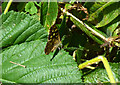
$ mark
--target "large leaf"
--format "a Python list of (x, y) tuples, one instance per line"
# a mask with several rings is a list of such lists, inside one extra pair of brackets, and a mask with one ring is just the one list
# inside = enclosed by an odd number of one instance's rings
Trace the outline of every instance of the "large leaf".
[[(47, 43), (37, 40), (36, 41), (26, 42), (18, 45), (12, 46), (8, 49), (4, 51), (0, 54), (0, 59), (2, 56), (2, 79), (0, 79), (0, 81), (4, 82), (5, 84), (6, 82), (13, 83), (81, 83), (81, 71), (77, 68), (77, 64), (76, 63), (73, 59), (73, 57), (68, 54), (68, 53), (63, 50), (59, 51), (59, 52), (55, 58), (51, 61), (50, 62), (51, 57), (52, 59), (53, 53), (48, 54), (50, 55), (45, 55), (44, 51), (45, 45)], [(21, 64), (26, 66), (26, 68), (24, 68), (18, 65), (11, 63), (10, 62), (10, 61)]]
[(58, 7), (57, 2), (44, 2), (42, 6), (41, 7), (41, 22), (47, 30), (48, 29), (55, 23), (57, 17), (58, 11)]
[(30, 17), (30, 16), (23, 13), (15, 12), (11, 11), (6, 14), (2, 14), (4, 15), (0, 16), (1, 21), (2, 19), (2, 24), (0, 26), (0, 31), (1, 35), (0, 36), (0, 44), (2, 44), (2, 47), (6, 47), (11, 45), (21, 43), (26, 41), (30, 41), (38, 39), (44, 39), (42, 40), (47, 39), (43, 37), (47, 37), (47, 33), (45, 29), (40, 23), (40, 22)]
[[(100, 69), (96, 69), (94, 72), (87, 74), (89, 75), (84, 76), (85, 80), (84, 79), (85, 83), (96, 83), (105, 82), (103, 83), (108, 82), (110, 82), (110, 78), (109, 80), (107, 73), (105, 69), (99, 68)], [(117, 82), (119, 82), (120, 84), (120, 72), (119, 74), (120, 68), (120, 63), (110, 63), (111, 68), (116, 81)]]

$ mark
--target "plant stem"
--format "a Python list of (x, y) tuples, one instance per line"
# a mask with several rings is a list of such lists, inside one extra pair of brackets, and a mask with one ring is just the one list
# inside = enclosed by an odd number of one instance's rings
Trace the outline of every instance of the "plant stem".
[(88, 29), (92, 32), (97, 36), (106, 41), (108, 40), (102, 35), (90, 27), (86, 24), (84, 23), (80, 20), (71, 14), (72, 13), (67, 12), (67, 16), (68, 15), (72, 17), (77, 20), (77, 21), (83, 25), (85, 25), (87, 29)]
[(8, 11), (11, 4), (13, 0), (9, 0), (9, 1), (5, 9), (4, 13), (5, 15)]
[(99, 37), (105, 41), (109, 42), (107, 38), (106, 38), (102, 35), (90, 27), (86, 24), (84, 23), (80, 20), (70, 13), (66, 11), (64, 10), (66, 9), (60, 9), (64, 12), (62, 13), (65, 13), (70, 16), (83, 25), (89, 30), (95, 34), (95, 35)]
[[(87, 61), (84, 63), (79, 65), (78, 67), (81, 69), (85, 68), (85, 67), (94, 63), (98, 63), (98, 62), (102, 61), (106, 70), (111, 83), (115, 83), (116, 83), (116, 82), (113, 75), (112, 71), (108, 62), (106, 58), (102, 56), (97, 56), (99, 57), (94, 58), (91, 60)], [(115, 85), (116, 84), (114, 84), (114, 85)]]

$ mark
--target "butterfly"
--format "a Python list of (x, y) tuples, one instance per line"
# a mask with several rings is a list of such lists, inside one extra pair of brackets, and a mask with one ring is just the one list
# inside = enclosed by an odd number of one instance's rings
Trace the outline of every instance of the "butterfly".
[(46, 45), (45, 50), (44, 50), (46, 55), (47, 55), (51, 52), (52, 52), (57, 48), (59, 48), (57, 47), (61, 44), (60, 33), (59, 35), (58, 28), (57, 29), (56, 25), (53, 25), (50, 29), (49, 32), (48, 41)]

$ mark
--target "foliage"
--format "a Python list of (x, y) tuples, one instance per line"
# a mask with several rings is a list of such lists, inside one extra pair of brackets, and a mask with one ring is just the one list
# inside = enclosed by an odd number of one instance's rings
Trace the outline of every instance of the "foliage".
[(25, 11), (31, 13), (29, 14), (33, 14), (37, 13), (37, 9), (33, 2), (28, 2), (25, 7)]
[[(120, 82), (120, 75), (118, 71), (120, 70), (119, 66), (120, 58), (120, 24), (119, 26), (120, 20), (120, 9), (119, 2), (81, 2), (77, 3), (77, 2), (72, 1), (70, 2), (27, 2), (13, 2), (9, 9), (9, 11), (5, 14), (0, 15), (0, 19), (2, 22), (0, 25), (0, 47), (2, 48), (0, 54), (0, 64), (1, 68), (0, 73), (0, 80), (4, 83), (101, 83), (99, 82), (105, 83), (109, 83), (110, 81), (108, 77), (105, 69), (101, 63), (97, 65), (96, 64), (92, 65), (96, 67), (94, 70), (90, 69), (84, 69), (80, 70), (77, 66), (82, 63), (93, 58), (99, 56), (97, 55), (102, 55), (106, 57), (109, 62), (117, 82)], [(55, 24), (58, 27), (62, 43), (62, 49), (60, 50), (57, 49), (55, 52), (48, 54), (50, 55), (45, 55), (44, 51), (47, 40), (48, 32), (50, 27)], [(6, 2), (2, 2), (2, 11), (4, 11), (7, 4)], [(94, 30), (95, 31), (91, 31), (91, 29)]]
[[(52, 52), (49, 56), (44, 54), (45, 42), (41, 42), (41, 40), (34, 40), (36, 41), (26, 42), (25, 43), (18, 45), (12, 46), (8, 49), (3, 52), (2, 53), (1, 55), (3, 56), (2, 61), (2, 66), (3, 64), (2, 71), (2, 79), (3, 83), (6, 82), (11, 83), (15, 82), (13, 83), (57, 83), (61, 82), (65, 83), (70, 82), (68, 83), (73, 83), (75, 82), (80, 83), (82, 82), (81, 77), (81, 71), (78, 70), (76, 66), (78, 66), (77, 65), (72, 58), (72, 56), (68, 55), (68, 53), (63, 50), (62, 49), (53, 61), (50, 61), (50, 60), (52, 57), (53, 53)], [(11, 64), (10, 61), (19, 63), (26, 66), (26, 68), (21, 67), (17, 65)], [(12, 75), (16, 74), (15, 75), (15, 76)]]

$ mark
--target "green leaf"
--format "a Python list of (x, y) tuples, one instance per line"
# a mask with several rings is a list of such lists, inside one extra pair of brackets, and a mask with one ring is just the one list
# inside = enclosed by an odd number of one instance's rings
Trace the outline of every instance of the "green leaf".
[(96, 19), (96, 17), (97, 19), (99, 15), (103, 10), (104, 9), (110, 5), (116, 2), (108, 2), (102, 6), (90, 15), (89, 19), (88, 20), (88, 21), (92, 21)]
[(55, 23), (57, 17), (58, 11), (58, 7), (57, 2), (44, 2), (41, 8), (41, 22), (47, 30)]
[(34, 14), (37, 13), (37, 9), (36, 6), (33, 6), (29, 12), (30, 14)]
[(37, 9), (35, 5), (34, 6), (34, 2), (28, 2), (25, 7), (25, 11), (31, 13), (29, 14), (33, 14), (37, 13)]
[[(46, 42), (42, 42), (39, 40), (35, 40), (37, 41), (26, 42), (18, 45), (12, 46), (8, 49), (4, 51), (0, 54), (0, 58), (2, 54), (2, 79), (0, 79), (3, 83), (7, 82), (11, 83), (15, 82), (13, 83), (80, 83), (82, 82), (81, 77), (82, 76), (81, 71), (77, 68), (77, 64), (76, 63), (73, 59), (73, 57), (68, 54), (68, 53), (63, 50), (60, 50), (59, 52), (53, 60), (51, 61), (50, 62), (51, 57), (52, 59), (53, 53), (48, 54), (50, 55), (45, 55), (44, 50)], [(9, 62), (11, 61), (26, 66), (26, 68), (23, 67)]]
[(19, 4), (17, 4), (17, 10), (20, 12), (24, 11), (24, 7), (25, 9), (26, 2), (19, 2)]
[(116, 29), (120, 23), (120, 17), (118, 16), (119, 17), (115, 17), (117, 18), (112, 21), (107, 25), (102, 28), (105, 29), (106, 29), (106, 33), (108, 37), (112, 36), (116, 36), (118, 34), (116, 33), (115, 32)]
[(48, 2), (44, 2), (41, 6), (41, 10), (40, 15), (41, 13), (40, 18), (40, 20), (42, 25), (45, 26), (45, 23), (47, 14), (48, 6)]
[(85, 7), (87, 7), (89, 11), (90, 14), (94, 13), (96, 11), (105, 4), (107, 3), (105, 2), (85, 2)]
[(25, 11), (28, 12), (31, 10), (32, 6), (34, 6), (34, 3), (32, 2), (28, 2), (25, 7)]
[[(101, 27), (106, 25), (116, 18), (116, 17), (120, 15), (120, 7), (118, 2), (114, 3), (107, 7), (103, 10), (103, 19), (95, 26), (97, 27)], [(112, 2), (111, 1), (111, 3), (112, 3)]]
[[(107, 82), (111, 82), (110, 81), (107, 74), (106, 70), (102, 68), (98, 68), (100, 69), (96, 69), (94, 72), (87, 74), (89, 75), (84, 76), (85, 80), (84, 79), (85, 83), (96, 83), (105, 82), (103, 83)], [(120, 74), (119, 72), (120, 70), (120, 63), (110, 63), (111, 68), (116, 81), (116, 82), (120, 82), (120, 76), (119, 78)]]
[(43, 27), (40, 23), (40, 22), (34, 19), (28, 15), (27, 15), (23, 13), (15, 12), (12, 11), (8, 12), (8, 13), (4, 15), (4, 14), (0, 16), (0, 19), (2, 19), (2, 24), (0, 26), (0, 34), (1, 32), (0, 39), (0, 45), (1, 43), (2, 47), (6, 47), (11, 45), (21, 43), (26, 41), (30, 41), (38, 39), (40, 39), (44, 41), (46, 40), (47, 34), (46, 30)]

